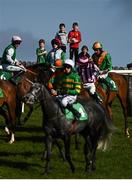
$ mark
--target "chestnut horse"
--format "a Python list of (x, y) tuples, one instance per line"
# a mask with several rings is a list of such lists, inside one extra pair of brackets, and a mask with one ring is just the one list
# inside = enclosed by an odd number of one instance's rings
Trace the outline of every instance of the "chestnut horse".
[(118, 90), (116, 91), (112, 91), (108, 89), (105, 91), (100, 84), (101, 83), (97, 83), (96, 89), (97, 91), (101, 96), (103, 100), (103, 105), (104, 103), (105, 108), (110, 116), (111, 119), (113, 119), (112, 116), (112, 107), (111, 107), (113, 102), (116, 96), (117, 98), (118, 96), (119, 101), (120, 101), (123, 112), (125, 125), (125, 135), (127, 135), (127, 137), (130, 137), (128, 126), (128, 122), (127, 105), (127, 99), (128, 87), (128, 83), (124, 76), (117, 73), (112, 72), (108, 74), (110, 75), (108, 76), (110, 76), (113, 81), (114, 79), (114, 81), (118, 87)]
[(27, 71), (23, 74), (21, 75), (21, 79), (18, 85), (17, 86), (10, 82), (11, 81), (0, 80), (0, 90), (2, 91), (3, 95), (4, 96), (0, 97), (0, 115), (1, 115), (5, 118), (6, 126), (7, 126), (5, 129), (6, 133), (11, 135), (10, 138), (11, 136), (9, 143), (11, 144), (15, 141), (15, 137), (14, 135), (15, 131), (15, 127), (17, 118), (20, 118), (21, 112), (21, 105), (22, 97), (29, 91), (32, 84), (32, 83), (35, 79), (40, 73), (44, 68), (42, 65), (35, 65), (27, 67)]

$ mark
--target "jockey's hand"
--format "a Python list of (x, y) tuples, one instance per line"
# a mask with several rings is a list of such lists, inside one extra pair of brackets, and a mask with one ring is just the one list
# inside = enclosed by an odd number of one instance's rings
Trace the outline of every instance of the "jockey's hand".
[(16, 66), (20, 66), (20, 62), (16, 61), (15, 64)]
[(51, 93), (53, 96), (57, 96), (57, 91), (53, 89), (51, 89)]
[(20, 67), (21, 68), (25, 71), (26, 71), (26, 69), (21, 62), (17, 61), (15, 64), (15, 65)]
[(107, 68), (106, 70), (100, 71), (100, 75), (105, 74), (107, 74), (109, 70)]

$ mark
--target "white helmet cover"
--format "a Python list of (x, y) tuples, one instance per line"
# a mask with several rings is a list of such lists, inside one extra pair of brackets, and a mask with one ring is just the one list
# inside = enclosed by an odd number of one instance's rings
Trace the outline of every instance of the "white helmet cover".
[(21, 37), (14, 35), (12, 38), (13, 43), (15, 41), (22, 41)]
[(75, 65), (75, 64), (73, 60), (69, 59), (66, 59), (64, 64), (70, 65), (73, 69)]

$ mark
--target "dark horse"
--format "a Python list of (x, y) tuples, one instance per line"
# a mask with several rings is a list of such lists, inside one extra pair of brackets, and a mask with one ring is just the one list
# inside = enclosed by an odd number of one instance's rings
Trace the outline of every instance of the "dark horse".
[(15, 140), (14, 134), (15, 130), (16, 122), (17, 118), (20, 118), (21, 114), (21, 105), (22, 97), (30, 90), (32, 83), (32, 81), (34, 81), (43, 69), (44, 69), (42, 65), (35, 65), (27, 67), (27, 71), (22, 75), (21, 74), (21, 79), (18, 85), (17, 86), (10, 82), (11, 81), (0, 80), (0, 88), (3, 93), (3, 97), (0, 97), (0, 115), (1, 115), (5, 118), (7, 127), (5, 129), (6, 133), (11, 135), (11, 139), (10, 139), (9, 143), (13, 143)]
[(100, 105), (93, 101), (86, 102), (83, 97), (83, 99), (78, 99), (78, 100), (84, 107), (88, 115), (88, 119), (85, 121), (77, 121), (76, 127), (72, 133), (71, 131), (72, 123), (71, 121), (67, 121), (66, 117), (62, 111), (59, 104), (57, 103), (56, 98), (51, 96), (45, 86), (39, 83), (35, 83), (30, 91), (24, 98), (26, 102), (33, 104), (34, 102), (38, 101), (40, 102), (43, 114), (43, 125), (46, 138), (45, 143), (46, 153), (47, 151), (46, 160), (45, 173), (48, 173), (50, 169), (50, 165), (51, 149), (53, 141), (56, 138), (60, 138), (64, 141), (65, 151), (65, 156), (69, 164), (72, 171), (73, 173), (75, 170), (75, 168), (72, 162), (70, 152), (70, 136), (76, 133), (80, 133), (83, 136), (85, 141), (84, 148), (85, 160), (86, 162), (85, 171), (91, 170), (95, 170), (96, 168), (96, 164), (95, 160), (96, 150), (98, 145), (103, 148), (106, 149), (108, 143), (111, 138), (111, 135), (115, 129), (113, 125), (111, 120), (107, 118), (107, 117), (104, 110)]
[(118, 96), (119, 101), (120, 101), (123, 112), (124, 118), (125, 127), (124, 125), (125, 136), (126, 134), (128, 138), (129, 137), (130, 137), (128, 126), (128, 122), (127, 105), (127, 101), (128, 87), (128, 83), (124, 76), (117, 73), (112, 72), (110, 73), (109, 74), (109, 75), (114, 81), (118, 87), (118, 91), (111, 91), (109, 88), (105, 91), (99, 83), (98, 84), (96, 88), (97, 88), (97, 92), (100, 94), (103, 99), (103, 103), (106, 110), (110, 116), (111, 119), (113, 119), (112, 114), (112, 104), (116, 96), (117, 98)]

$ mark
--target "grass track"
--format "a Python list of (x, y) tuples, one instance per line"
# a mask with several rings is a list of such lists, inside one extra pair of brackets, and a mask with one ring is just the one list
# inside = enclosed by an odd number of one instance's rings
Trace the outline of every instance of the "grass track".
[[(36, 178), (40, 178), (45, 179), (52, 178), (66, 178), (64, 179), (70, 178), (79, 179), (77, 178), (93, 179), (91, 178), (98, 179), (120, 178), (123, 179), (132, 178), (132, 139), (128, 139), (123, 135), (124, 127), (123, 117), (121, 112), (121, 108), (118, 101), (116, 100), (113, 105), (114, 123), (118, 129), (117, 130), (112, 139), (112, 144), (110, 149), (105, 152), (97, 151), (97, 168), (96, 172), (88, 173), (84, 173), (84, 167), (83, 144), (83, 140), (80, 136), (80, 149), (75, 151), (74, 144), (74, 138), (71, 140), (73, 141), (71, 149), (72, 157), (74, 163), (76, 167), (76, 171), (73, 175), (70, 170), (67, 162), (63, 162), (59, 157), (58, 149), (54, 146), (53, 150), (51, 164), (52, 162), (52, 172), (48, 175), (42, 175), (44, 165), (41, 159), (44, 143), (43, 145), (44, 135), (41, 128), (42, 120), (42, 114), (40, 109), (34, 111), (31, 118), (29, 120), (23, 127), (17, 130), (16, 135), (16, 142), (12, 145), (7, 144), (7, 138), (5, 135), (3, 127), (4, 125), (4, 121), (2, 117), (0, 117), (0, 174), (0, 178), (29, 178), (27, 179)], [(129, 124), (131, 135), (132, 133), (132, 118), (129, 118)]]

